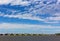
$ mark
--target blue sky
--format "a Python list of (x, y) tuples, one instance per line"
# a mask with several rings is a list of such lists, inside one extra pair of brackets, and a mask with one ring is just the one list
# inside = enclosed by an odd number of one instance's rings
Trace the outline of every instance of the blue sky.
[(38, 33), (36, 34), (40, 33), (49, 34), (60, 33), (60, 0), (0, 0), (0, 33)]

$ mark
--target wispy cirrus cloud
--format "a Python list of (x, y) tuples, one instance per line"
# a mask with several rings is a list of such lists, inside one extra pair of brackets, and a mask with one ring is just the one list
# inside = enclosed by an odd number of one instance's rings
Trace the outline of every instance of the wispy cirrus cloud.
[[(5, 3), (8, 2), (8, 3), (11, 3), (12, 6), (14, 6), (14, 5), (22, 5), (22, 6), (28, 6), (29, 7), (29, 9), (28, 8), (25, 8), (27, 10), (28, 9), (29, 10), (24, 12), (24, 14), (22, 14), (21, 12), (18, 13), (16, 15), (15, 12), (11, 13), (11, 15), (9, 15), (8, 13), (7, 14), (2, 14), (1, 12), (0, 16), (3, 16), (3, 17), (9, 17), (9, 18), (19, 18), (20, 19), (21, 18), (21, 19), (30, 19), (30, 20), (37, 20), (37, 21), (42, 21), (47, 23), (59, 23), (60, 20), (60, 17), (59, 16), (60, 16), (60, 4), (59, 3), (57, 3), (59, 0), (50, 0), (50, 1), (44, 1), (44, 0), (34, 0), (32, 1), (32, 0), (29, 0), (29, 1), (22, 1), (22, 0), (13, 0), (13, 1), (8, 1), (8, 0)], [(45, 16), (45, 18), (40, 18)], [(44, 14), (47, 14), (47, 15), (44, 15)], [(41, 15), (44, 15), (44, 16), (41, 16)], [(48, 16), (48, 15), (51, 15), (51, 16)], [(3, 2), (0, 0), (1, 2)], [(29, 7), (29, 5), (31, 6)], [(56, 13), (58, 13), (57, 15)], [(15, 11), (18, 12), (18, 11)], [(3, 1), (5, 1), (3, 0)], [(4, 2), (3, 3), (4, 3)], [(28, 13), (29, 12), (29, 13)], [(15, 14), (15, 15), (14, 14)], [(59, 15), (59, 16), (58, 16)]]
[(0, 16), (11, 18), (15, 18), (22, 19), (26, 19), (33, 20), (44, 21), (44, 20), (38, 17), (34, 16), (33, 16), (30, 14), (25, 14), (21, 15), (21, 14), (14, 15), (10, 15), (6, 14), (8, 15), (2, 14), (0, 14)]

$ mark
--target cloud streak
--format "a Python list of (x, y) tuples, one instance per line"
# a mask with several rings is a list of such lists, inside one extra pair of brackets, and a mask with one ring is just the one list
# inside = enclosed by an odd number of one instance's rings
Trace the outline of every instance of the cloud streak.
[(30, 14), (25, 14), (21, 15), (21, 14), (14, 15), (10, 15), (6, 14), (8, 15), (2, 14), (0, 16), (11, 18), (16, 18), (21, 19), (25, 19), (34, 20), (43, 21), (45, 20), (38, 18), (40, 17), (33, 16)]
[(7, 29), (11, 28), (9, 29), (17, 28), (28, 29), (33, 28), (31, 29), (35, 29), (46, 28), (60, 28), (60, 26), (56, 26), (46, 25), (39, 25), (35, 24), (37, 25), (31, 24), (19, 24), (15, 23), (17, 24), (13, 23), (0, 23), (0, 29), (3, 28)]
[(0, 0), (0, 4), (8, 4), (12, 2), (12, 0)]
[(39, 33), (43, 34), (41, 33), (46, 34), (51, 34), (56, 33), (60, 31), (59, 28), (60, 30), (60, 26), (56, 26), (46, 25), (40, 25), (28, 24), (22, 24), (10, 23), (0, 23), (0, 33), (5, 33), (3, 34), (8, 33), (30, 33), (34, 34), (32, 33), (41, 34)]

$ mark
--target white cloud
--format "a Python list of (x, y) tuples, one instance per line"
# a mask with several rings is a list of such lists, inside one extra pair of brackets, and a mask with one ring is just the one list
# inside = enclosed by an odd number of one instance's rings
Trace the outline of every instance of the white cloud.
[(60, 17), (50, 17), (47, 19), (51, 20), (55, 20), (56, 21), (60, 20)]
[[(45, 0), (28, 0), (30, 1), (24, 0), (26, 1), (20, 0), (0, 0), (0, 4), (7, 4), (11, 3), (11, 5), (24, 5), (22, 6), (27, 5), (28, 5), (37, 1), (40, 1), (42, 4), (43, 1), (47, 1)], [(50, 0), (47, 0), (48, 3), (52, 2), (52, 0), (48, 1)], [(59, 1), (60, 0), (58, 0), (58, 1)]]
[[(22, 5), (22, 6), (26, 6), (34, 3), (38, 5), (34, 5), (34, 7), (32, 5), (31, 8), (28, 9), (29, 10), (22, 15), (22, 14), (19, 14), (18, 13), (16, 15), (13, 15), (14, 14), (13, 10), (12, 11), (13, 12), (12, 15), (8, 15), (8, 14), (5, 15), (5, 14), (0, 14), (0, 16), (3, 16), (3, 17), (9, 17), (9, 18), (30, 19), (30, 20), (38, 20), (38, 21), (42, 21), (47, 23), (58, 23), (59, 20), (60, 20), (60, 17), (59, 16), (60, 16), (60, 11), (59, 9), (60, 7), (59, 4), (49, 4), (49, 5), (43, 3), (44, 0), (30, 0), (30, 1), (22, 1), (22, 0), (0, 0), (0, 4), (5, 4), (5, 3), (8, 4), (8, 3), (11, 3), (11, 5)], [(48, 17), (48, 18), (42, 19), (41, 16), (34, 16), (38, 14), (45, 14), (47, 13), (53, 15), (52, 17)], [(52, 22), (49, 22), (50, 20), (54, 20), (54, 22), (52, 21)], [(51, 2), (52, 0), (51, 1), (47, 1), (47, 2)], [(59, 12), (59, 14), (55, 14)], [(41, 1), (41, 2), (38, 2), (38, 1)], [(55, 10), (58, 10), (58, 11), (55, 11)], [(53, 17), (55, 15), (56, 17)], [(58, 0), (60, 2), (60, 0)], [(40, 8), (41, 6), (42, 8)], [(29, 12), (29, 14), (27, 12)], [(42, 16), (43, 18), (44, 16)], [(37, 9), (37, 8), (39, 8)], [(54, 8), (52, 9), (52, 8)], [(37, 3), (38, 3), (38, 4)], [(27, 9), (27, 8), (26, 8)], [(17, 12), (17, 11), (16, 11)], [(21, 12), (20, 12), (21, 13)]]
[[(60, 26), (56, 26), (46, 25), (40, 25), (34, 24), (36, 25), (32, 24), (24, 24), (12, 23), (0, 23), (0, 33), (41, 33), (46, 34), (47, 33), (48, 34), (49, 32), (49, 35), (51, 31), (51, 33), (54, 32), (55, 33), (60, 31), (59, 28), (60, 30)], [(20, 29), (22, 30), (17, 30)], [(2, 32), (2, 31), (3, 31), (4, 32)], [(28, 32), (26, 32), (26, 31), (27, 31)]]
[(59, 1), (60, 3), (60, 0), (58, 0)]
[(22, 14), (24, 15), (20, 14), (14, 15), (10, 15), (6, 14), (8, 15), (2, 14), (0, 14), (0, 16), (11, 18), (15, 18), (22, 19), (26, 19), (33, 20), (44, 21), (44, 20), (38, 17), (34, 16), (31, 15), (33, 14)]
[(30, 2), (26, 1), (18, 0), (13, 0), (11, 3), (11, 5), (20, 5), (24, 6), (29, 5)]
[(21, 6), (29, 5), (30, 2), (26, 1), (18, 0), (0, 0), (0, 4), (7, 4), (11, 3), (11, 5), (23, 5)]
[(48, 20), (46, 21), (45, 19), (45, 23), (49, 23), (50, 24), (51, 23), (52, 24), (56, 23), (54, 24), (59, 23), (59, 21), (55, 21), (54, 19), (54, 21)]
[(53, 13), (51, 17), (47, 17), (45, 20), (46, 23), (59, 23), (60, 19), (60, 13), (55, 13), (54, 15)]
[(46, 28), (60, 28), (60, 26), (56, 26), (46, 25), (40, 25), (34, 24), (36, 25), (32, 24), (19, 24), (15, 23), (17, 24), (13, 23), (0, 23), (0, 30), (2, 28), (7, 29), (11, 28), (10, 29), (18, 28), (27, 29), (31, 29), (29, 28), (35, 29)]
[(60, 3), (60, 0), (58, 0), (58, 3)]
[(12, 0), (0, 0), (0, 4), (7, 4), (11, 3)]
[(32, 16), (32, 14), (21, 14), (11, 15), (5, 14), (7, 15), (3, 14), (0, 14), (0, 16), (11, 18), (15, 18), (22, 19), (26, 19), (33, 20), (42, 21), (46, 23), (59, 23), (60, 19), (59, 15), (57, 13), (56, 17), (48, 17), (44, 19), (41, 18), (37, 16)]

